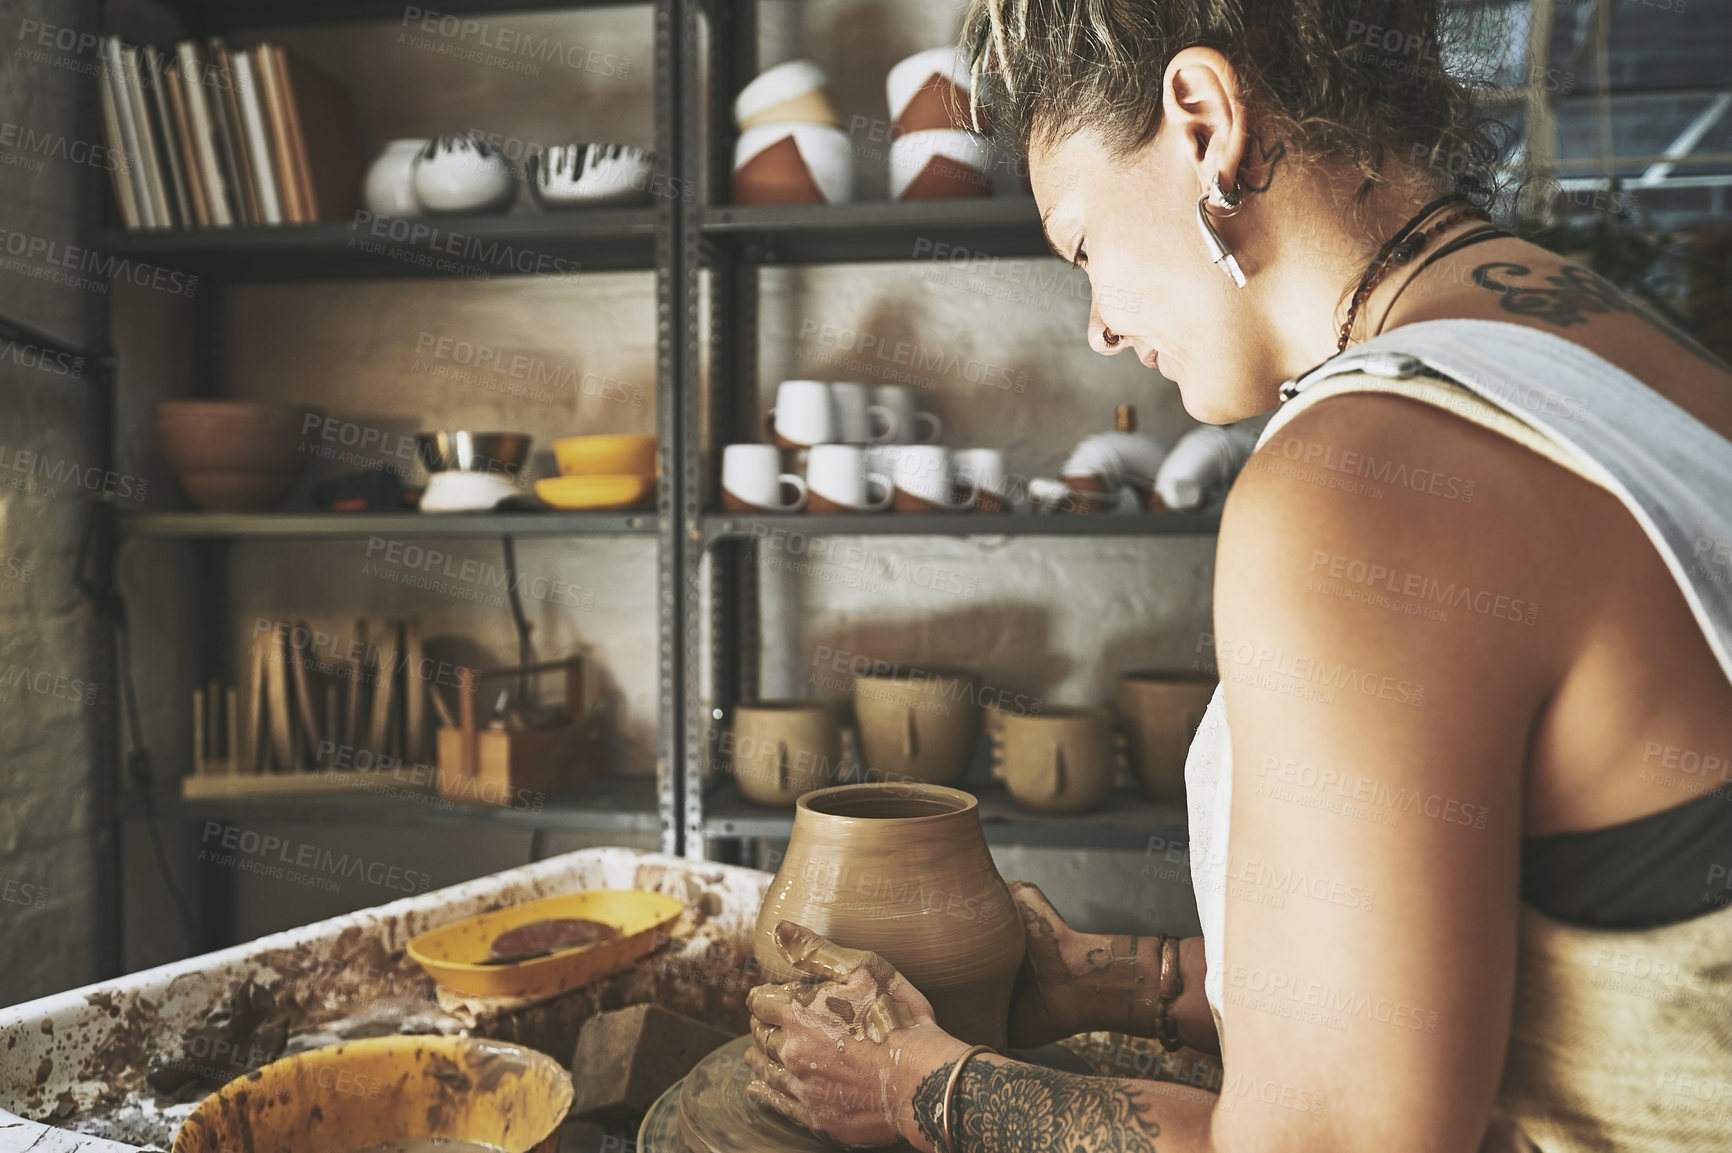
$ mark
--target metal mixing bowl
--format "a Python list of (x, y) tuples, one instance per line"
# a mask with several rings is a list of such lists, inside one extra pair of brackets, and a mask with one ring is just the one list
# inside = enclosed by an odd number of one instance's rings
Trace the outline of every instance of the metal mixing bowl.
[(475, 432), (464, 430), (422, 432), (416, 436), (420, 460), (429, 472), (459, 471), (503, 474), (515, 478), (529, 459), (532, 438), (527, 434), (504, 432)]

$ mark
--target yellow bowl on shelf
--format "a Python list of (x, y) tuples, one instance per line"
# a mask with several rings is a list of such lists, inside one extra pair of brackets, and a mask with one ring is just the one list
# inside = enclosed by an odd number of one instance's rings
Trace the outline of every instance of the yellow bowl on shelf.
[(657, 474), (657, 440), (655, 436), (628, 434), (604, 434), (561, 438), (552, 442), (555, 458), (560, 474), (565, 477), (611, 475), (626, 475), (654, 479)]
[(235, 1078), (200, 1102), (174, 1135), (172, 1153), (224, 1153), (235, 1150), (293, 1150), (297, 1153), (344, 1153), (394, 1142), (461, 1141), (517, 1153), (553, 1153), (558, 1147), (560, 1127), (575, 1095), (570, 1075), (561, 1064), (545, 1054), (513, 1044), (469, 1037), (416, 1035), (380, 1037), (336, 1044), (287, 1057)]
[[(416, 936), (407, 945), (407, 953), (440, 985), (473, 996), (542, 997), (557, 995), (628, 967), (660, 945), (668, 929), (684, 912), (683, 902), (663, 894), (634, 890), (594, 890), (546, 898), (470, 917)], [(492, 944), (504, 932), (538, 921), (569, 918), (591, 920), (615, 926), (620, 935), (609, 940), (571, 947), (515, 963), (487, 964)]]
[(654, 498), (656, 484), (654, 478), (628, 475), (598, 475), (594, 476), (567, 476), (538, 480), (535, 484), (535, 491), (538, 498), (551, 507), (563, 510), (587, 510), (594, 511), (628, 509), (642, 505)]

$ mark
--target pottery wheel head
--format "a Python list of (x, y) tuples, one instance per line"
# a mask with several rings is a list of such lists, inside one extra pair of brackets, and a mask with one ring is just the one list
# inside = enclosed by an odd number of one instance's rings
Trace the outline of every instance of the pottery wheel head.
[[(754, 1043), (749, 1034), (727, 1044), (700, 1061), (684, 1080), (679, 1102), (679, 1118), (689, 1153), (735, 1153), (746, 1150), (756, 1153), (836, 1153), (842, 1147), (799, 1126), (749, 1100), (745, 1090), (754, 1075), (744, 1056)], [(901, 1143), (885, 1147), (886, 1153), (913, 1153), (912, 1147)], [(644, 1148), (644, 1153), (664, 1153), (661, 1149)]]

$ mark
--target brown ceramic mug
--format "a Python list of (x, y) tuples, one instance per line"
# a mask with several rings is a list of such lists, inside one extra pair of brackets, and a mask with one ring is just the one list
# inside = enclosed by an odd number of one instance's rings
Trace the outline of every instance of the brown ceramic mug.
[(995, 774), (1002, 779), (1013, 801), (1020, 807), (1037, 812), (1057, 814), (1081, 813), (1096, 807), (1111, 786), (1117, 769), (1111, 712), (1100, 708), (1057, 708), (1034, 714), (1004, 713), (995, 754)]
[(835, 707), (829, 703), (805, 701), (765, 701), (738, 706), (735, 713), (731, 756), (736, 783), (747, 800), (769, 806), (790, 806), (804, 793), (836, 784), (842, 774), (840, 729)]
[(971, 674), (918, 671), (912, 674), (856, 677), (854, 707), (860, 741), (869, 780), (918, 781), (944, 785), (956, 783), (971, 766), (981, 713), (975, 694), (976, 679)]
[(1149, 798), (1158, 804), (1185, 804), (1184, 769), (1189, 746), (1217, 686), (1214, 675), (1183, 672), (1142, 671), (1123, 674), (1117, 688), (1117, 709), (1129, 741), (1131, 762)]

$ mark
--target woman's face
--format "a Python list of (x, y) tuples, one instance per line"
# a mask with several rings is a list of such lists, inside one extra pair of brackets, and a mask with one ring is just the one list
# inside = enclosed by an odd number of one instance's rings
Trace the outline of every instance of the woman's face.
[[(1199, 421), (1220, 425), (1273, 408), (1285, 374), (1271, 336), (1259, 322), (1256, 253), (1242, 250), (1235, 219), (1215, 218), (1216, 227), (1251, 279), (1243, 290), (1212, 262), (1195, 225), (1195, 204), (1202, 191), (1189, 139), (1181, 132), (1169, 132), (1168, 123), (1131, 158), (1115, 161), (1094, 132), (1078, 131), (1057, 142), (1038, 142), (1030, 146), (1029, 171), (1048, 239), (1057, 255), (1087, 270), (1093, 295), (1087, 338), (1094, 349), (1108, 356), (1128, 352), (1178, 385), (1187, 411)], [(1122, 338), (1115, 347), (1104, 341), (1103, 326)]]

